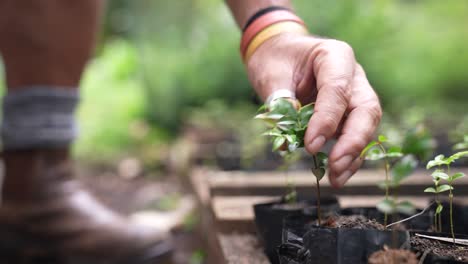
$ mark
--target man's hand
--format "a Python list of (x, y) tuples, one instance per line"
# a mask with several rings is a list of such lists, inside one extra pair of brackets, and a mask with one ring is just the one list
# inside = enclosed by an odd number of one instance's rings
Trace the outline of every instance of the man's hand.
[(356, 171), (361, 165), (360, 153), (371, 139), (381, 118), (382, 113), (378, 98), (368, 81), (362, 67), (356, 62), (352, 48), (347, 44), (338, 40), (324, 39), (290, 33), (283, 33), (264, 42), (251, 57), (247, 65), (250, 80), (259, 95), (265, 100), (273, 91), (281, 89), (289, 89), (295, 92), (297, 98), (304, 104), (315, 101), (315, 112), (310, 121), (305, 138), (306, 149), (311, 153), (315, 153), (319, 151), (326, 141), (334, 137), (339, 138), (329, 156), (329, 178), (332, 185), (340, 188)]

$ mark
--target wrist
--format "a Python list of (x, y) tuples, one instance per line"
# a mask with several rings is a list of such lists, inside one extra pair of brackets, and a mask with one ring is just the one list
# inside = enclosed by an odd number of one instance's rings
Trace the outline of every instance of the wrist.
[(237, 23), (240, 29), (244, 28), (250, 18), (256, 13), (263, 9), (268, 8), (274, 6), (281, 7), (292, 10), (291, 0), (254, 0), (256, 1), (248, 0), (226, 0), (226, 2), (230, 8)]
[(284, 33), (290, 33), (303, 35), (307, 35), (308, 32), (303, 21), (291, 11), (283, 9), (274, 9), (270, 8), (265, 12), (262, 10), (258, 12), (264, 12), (258, 16), (254, 14), (254, 19), (250, 20), (242, 37), (240, 47), (241, 56), (246, 64), (249, 59), (257, 49), (259, 47), (265, 42), (272, 38)]

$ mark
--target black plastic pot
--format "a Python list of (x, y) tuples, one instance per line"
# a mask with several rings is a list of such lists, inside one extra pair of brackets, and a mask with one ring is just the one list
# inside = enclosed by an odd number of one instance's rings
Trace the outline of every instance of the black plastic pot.
[[(402, 223), (403, 226), (408, 230), (416, 230), (429, 231), (433, 224), (433, 217), (435, 210), (430, 209), (422, 214)], [(378, 223), (384, 224), (385, 214), (373, 207), (353, 207), (349, 208), (343, 208), (341, 211), (341, 215), (360, 215), (364, 216), (369, 219), (375, 219)], [(411, 215), (404, 214), (388, 215), (387, 225), (388, 224), (410, 217)], [(417, 213), (421, 212), (421, 210), (418, 210)]]
[[(455, 203), (453, 205), (453, 215), (454, 229), (454, 233), (463, 234), (468, 235), (468, 206), (465, 206)], [(441, 214), (442, 222), (442, 232), (450, 233), (450, 217), (449, 202), (444, 201), (442, 204), (444, 208)], [(431, 208), (434, 212), (437, 205), (435, 204)]]
[[(432, 253), (426, 254), (418, 249), (412, 246), (411, 250), (417, 253), (422, 256), (424, 255), (424, 259), (422, 263), (425, 264), (464, 264), (468, 263), (468, 262), (459, 261), (449, 257), (436, 255)], [(451, 234), (447, 233), (425, 232), (411, 232), (411, 237), (415, 236), (416, 233), (430, 236), (434, 236), (451, 238)], [(459, 234), (455, 234), (455, 237), (461, 239), (468, 239), (468, 235)], [(449, 242), (444, 242), (447, 243), (451, 243)]]
[[(264, 247), (264, 250), (271, 263), (276, 264), (280, 263), (278, 258), (277, 249), (282, 240), (283, 219), (291, 215), (304, 215), (311, 219), (317, 219), (316, 208), (316, 199), (304, 199), (304, 197), (298, 196), (298, 203), (294, 205), (288, 205), (283, 198), (267, 203), (258, 204), (254, 205), (255, 221), (260, 240)], [(321, 211), (323, 216), (338, 213), (340, 209), (336, 197), (322, 197), (321, 202)]]
[(374, 252), (382, 249), (385, 245), (399, 247), (409, 246), (409, 232), (403, 231), (385, 231), (366, 229), (332, 228), (320, 227), (310, 227), (302, 238), (295, 235), (302, 231), (298, 229), (292, 230), (286, 236), (287, 242), (282, 244), (279, 248), (279, 253), (282, 264), (314, 264), (318, 263), (337, 264), (344, 264), (351, 263), (356, 264), (363, 263), (367, 263), (368, 257)]

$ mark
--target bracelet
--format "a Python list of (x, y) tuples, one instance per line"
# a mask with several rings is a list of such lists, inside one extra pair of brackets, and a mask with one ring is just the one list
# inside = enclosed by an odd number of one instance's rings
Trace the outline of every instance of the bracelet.
[(290, 11), (290, 9), (285, 7), (279, 6), (269, 6), (271, 7), (264, 8), (258, 11), (248, 19), (242, 30), (242, 32), (245, 32), (248, 27), (257, 19), (262, 16), (270, 12), (280, 10), (285, 10)]
[(245, 53), (244, 58), (244, 62), (248, 62), (248, 61), (258, 47), (259, 47), (267, 40), (279, 34), (288, 32), (291, 33), (297, 33), (306, 35), (308, 32), (306, 28), (301, 24), (291, 21), (286, 21), (284, 22), (280, 22), (267, 27), (257, 34), (254, 38), (250, 43)]
[(248, 26), (243, 35), (241, 40), (240, 51), (243, 58), (250, 43), (257, 34), (267, 27), (273, 24), (285, 21), (293, 21), (300, 24), (304, 25), (304, 22), (297, 16), (290, 11), (282, 10), (275, 10), (277, 11), (272, 11), (256, 19), (252, 24)]

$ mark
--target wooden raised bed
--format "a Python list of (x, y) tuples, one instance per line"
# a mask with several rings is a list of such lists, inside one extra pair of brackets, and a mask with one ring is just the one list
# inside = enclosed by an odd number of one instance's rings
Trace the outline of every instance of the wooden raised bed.
[[(263, 253), (255, 234), (254, 215), (252, 207), (256, 203), (268, 201), (285, 193), (285, 172), (235, 172), (218, 171), (201, 167), (193, 170), (190, 180), (198, 199), (202, 217), (201, 231), (206, 235), (208, 247), (208, 263), (222, 264), (269, 263)], [(375, 170), (360, 170), (341, 190), (333, 189), (326, 178), (321, 181), (322, 195), (331, 194), (336, 194), (342, 207), (355, 206), (373, 206), (382, 199), (382, 191), (376, 186), (382, 179), (382, 172)], [(424, 208), (428, 203), (431, 196), (422, 192), (425, 188), (432, 185), (432, 179), (427, 171), (420, 170), (403, 182), (399, 192), (400, 199), (407, 199), (413, 202), (417, 207)], [(315, 180), (309, 171), (298, 171), (296, 172), (289, 172), (289, 176), (296, 185), (299, 193), (315, 196)], [(457, 183), (455, 194), (460, 202), (468, 203), (468, 177), (463, 177)], [(468, 174), (468, 168), (464, 168), (459, 170)]]

